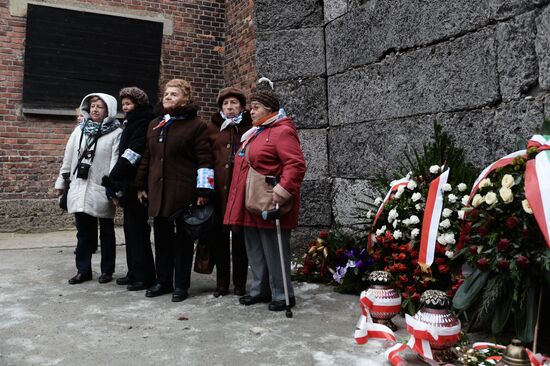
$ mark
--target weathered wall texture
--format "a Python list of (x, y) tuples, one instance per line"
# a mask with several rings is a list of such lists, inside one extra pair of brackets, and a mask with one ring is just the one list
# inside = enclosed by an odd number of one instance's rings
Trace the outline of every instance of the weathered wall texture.
[(365, 193), (372, 193), (370, 181), (378, 173), (389, 170), (403, 158), (403, 153), (419, 147), (431, 137), (433, 121), (441, 123), (466, 150), (468, 160), (481, 167), (514, 149), (539, 129), (550, 105), (550, 0), (460, 0), (451, 2), (444, 0), (402, 0), (390, 1), (368, 0), (306, 0), (302, 1), (258, 0), (256, 6), (257, 72), (276, 80), (276, 85), (284, 96), (286, 109), (296, 120), (309, 166), (302, 198), (303, 208), (301, 222), (302, 228), (315, 228), (337, 224), (350, 225), (353, 221), (353, 210)]
[(327, 135), (329, 123), (326, 90), (325, 25), (322, 2), (317, 0), (294, 1), (290, 0), (257, 0), (254, 17), (256, 28), (256, 63), (258, 75), (270, 78), (275, 84), (275, 90), (283, 96), (283, 105), (289, 115), (293, 117), (298, 127), (303, 149), (308, 165), (308, 170), (302, 188), (302, 196), (300, 216), (300, 228), (294, 235), (294, 243), (301, 244), (310, 240), (316, 230), (330, 226), (332, 221), (331, 206), (332, 179), (329, 174)]

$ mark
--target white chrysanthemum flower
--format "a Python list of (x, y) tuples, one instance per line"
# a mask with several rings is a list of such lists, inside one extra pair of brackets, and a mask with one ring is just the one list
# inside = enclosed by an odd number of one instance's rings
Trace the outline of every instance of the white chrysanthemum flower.
[(446, 243), (449, 244), (454, 244), (456, 243), (455, 236), (453, 233), (450, 232), (448, 233), (443, 234), (445, 238)]
[(381, 229), (377, 229), (379, 230), (376, 230), (376, 236), (382, 236), (384, 233), (385, 232)]
[(449, 192), (453, 189), (452, 188), (451, 184), (447, 183), (443, 185), (443, 191), (448, 192)]
[(441, 245), (445, 245), (447, 244), (446, 241), (444, 234), (440, 234), (437, 238), (437, 243), (438, 241)]
[(440, 171), (440, 167), (437, 165), (431, 165), (429, 169), (430, 173), (435, 174), (436, 174)]
[(454, 256), (454, 252), (452, 251), (446, 251), (445, 254), (448, 258), (452, 258)]
[(457, 196), (451, 193), (451, 194), (448, 195), (448, 202), (451, 203), (456, 203), (456, 202), (458, 198)]
[(416, 228), (412, 230), (410, 235), (412, 239), (413, 238), (417, 238), (420, 233), (420, 230), (417, 228)]
[(499, 194), (505, 204), (511, 203), (513, 200), (513, 194), (511, 188), (501, 187), (499, 191)]
[(442, 216), (446, 218), (452, 217), (451, 216), (453, 212), (451, 209), (447, 208), (445, 208), (442, 213)]
[(491, 205), (497, 202), (498, 200), (497, 194), (495, 192), (491, 191), (487, 193), (484, 198), (486, 204)]
[(372, 210), (369, 210), (366, 215), (367, 219), (370, 219), (371, 218), (373, 214)]
[(392, 209), (388, 214), (388, 222), (391, 223), (398, 217), (399, 217), (399, 214), (396, 209)]
[(402, 195), (404, 191), (404, 186), (399, 186), (397, 190), (395, 194), (394, 193), (394, 198), (399, 199)]
[(407, 188), (410, 190), (414, 190), (417, 186), (417, 185), (416, 181), (412, 180), (410, 180), (407, 185)]
[(402, 232), (399, 230), (395, 230), (393, 233), (394, 240), (395, 239), (400, 239), (402, 236)]
[(490, 179), (488, 178), (486, 178), (482, 180), (479, 184), (479, 188), (490, 187), (492, 186), (492, 183)]
[(505, 174), (507, 175), (504, 175), (501, 182), (501, 186), (505, 188), (511, 188), (515, 183), (513, 176), (509, 174)]
[(465, 206), (468, 204), (469, 196), (470, 195), (464, 195), (461, 200), (462, 205)]
[(415, 207), (416, 210), (419, 211), (423, 209), (421, 208), (423, 208), (421, 204), (416, 204)]
[(399, 225), (399, 220), (395, 219), (397, 220), (393, 221), (392, 225), (394, 229), (397, 228), (398, 223)]
[(465, 211), (461, 210), (460, 210), (456, 213), (458, 213), (458, 216), (459, 220), (463, 220), (464, 219)]
[(467, 189), (467, 185), (464, 183), (459, 183), (457, 187), (460, 192), (463, 192)]
[(415, 192), (412, 196), (411, 198), (413, 202), (415, 202), (421, 199), (422, 197), (421, 193), (417, 192)]
[(413, 215), (411, 215), (409, 219), (411, 225), (414, 225), (419, 223), (420, 221), (418, 217), (419, 216)]
[(410, 219), (405, 219), (403, 220), (402, 221), (403, 225), (408, 226), (411, 224), (410, 221)]
[(355, 261), (354, 261), (350, 259), (349, 259), (346, 265), (347, 268), (355, 268)]
[(473, 197), (472, 202), (472, 206), (474, 207), (478, 207), (481, 203), (485, 202), (485, 198), (481, 195), (479, 194), (477, 194)]
[(439, 227), (446, 229), (448, 229), (451, 225), (450, 220), (448, 219), (446, 219), (441, 222), (440, 221)]
[(381, 197), (377, 197), (374, 202), (375, 205), (379, 206), (382, 202), (383, 201)]

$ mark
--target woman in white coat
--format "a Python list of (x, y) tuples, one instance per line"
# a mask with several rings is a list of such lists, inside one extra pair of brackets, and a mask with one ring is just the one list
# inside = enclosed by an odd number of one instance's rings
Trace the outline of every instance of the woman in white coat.
[(77, 230), (76, 262), (77, 274), (69, 280), (69, 284), (78, 284), (92, 279), (91, 261), (93, 248), (97, 246), (98, 236), (97, 229), (99, 220), (101, 251), (101, 275), (97, 281), (104, 283), (111, 281), (115, 266), (116, 244), (114, 225), (115, 205), (107, 196), (105, 187), (100, 184), (103, 176), (108, 175), (118, 159), (118, 148), (121, 132), (120, 124), (115, 118), (117, 111), (117, 101), (113, 96), (102, 93), (92, 93), (83, 98), (80, 109), (83, 116), (83, 120), (72, 133), (66, 146), (62, 165), (59, 176), (55, 184), (58, 194), (62, 194), (65, 182), (64, 176), (70, 178), (70, 186), (67, 197), (67, 209), (69, 213), (74, 213)]

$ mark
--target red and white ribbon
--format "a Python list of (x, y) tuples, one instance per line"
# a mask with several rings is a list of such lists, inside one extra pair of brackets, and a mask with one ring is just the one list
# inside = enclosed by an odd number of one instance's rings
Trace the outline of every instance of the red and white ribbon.
[(542, 150), (546, 150), (539, 153), (535, 159), (527, 161), (525, 175), (525, 194), (531, 208), (534, 216), (545, 239), (548, 247), (550, 248), (550, 160), (550, 141), (545, 140), (543, 145), (538, 147)]
[(484, 179), (494, 170), (501, 167), (511, 164), (516, 157), (525, 155), (527, 150), (520, 150), (513, 153), (509, 154), (502, 158), (494, 162), (484, 169), (475, 181), (472, 188), (469, 198), (468, 203), (472, 200), (479, 187), (480, 182)]
[(411, 178), (405, 177), (391, 183), (390, 188), (384, 199), (380, 205), (373, 221), (371, 227), (368, 237), (368, 244), (369, 248), (372, 247), (372, 232), (374, 228), (379, 217), (383, 211), (384, 206), (386, 205), (389, 200), (392, 193), (396, 191), (402, 186), (406, 186), (409, 182)]
[(406, 364), (399, 354), (399, 353), (408, 348), (422, 356), (429, 364), (437, 365), (433, 358), (430, 342), (436, 344), (441, 344), (459, 341), (461, 328), (460, 322), (456, 325), (452, 327), (438, 327), (438, 328), (418, 320), (407, 314), (406, 315), (407, 329), (411, 336), (407, 344), (397, 344), (385, 351), (385, 358), (394, 366), (402, 365)]
[(450, 170), (448, 169), (430, 183), (427, 200), (422, 223), (421, 242), (418, 263), (423, 267), (428, 267), (432, 264), (434, 259), (435, 245), (437, 238), (439, 223), (443, 206), (443, 202), (444, 194), (443, 187), (447, 182)]
[[(527, 348), (525, 349), (530, 360), (532, 366), (543, 366), (546, 361), (550, 361), (550, 358), (544, 356), (540, 354), (535, 354)], [(503, 345), (487, 342), (477, 342), (472, 345), (472, 350), (481, 350), (491, 348), (496, 348), (502, 350), (506, 350), (507, 347)], [(496, 363), (501, 360), (502, 356), (492, 356), (485, 361), (491, 361), (492, 363)]]
[(378, 298), (371, 292), (363, 291), (360, 297), (360, 301), (362, 313), (357, 323), (357, 328), (354, 335), (355, 341), (359, 344), (363, 344), (367, 343), (369, 339), (375, 339), (391, 341), (395, 341), (396, 338), (392, 330), (388, 327), (382, 324), (374, 323), (371, 316), (370, 312), (379, 312), (396, 313), (400, 311), (401, 307), (401, 298), (387, 299)]

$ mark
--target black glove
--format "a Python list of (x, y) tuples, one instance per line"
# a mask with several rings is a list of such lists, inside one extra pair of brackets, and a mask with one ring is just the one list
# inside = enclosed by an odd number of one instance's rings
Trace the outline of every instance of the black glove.
[(196, 189), (197, 197), (199, 197), (210, 198), (210, 197), (214, 191), (212, 189), (204, 188), (198, 188)]
[(114, 186), (109, 177), (107, 176), (103, 176), (101, 185), (105, 187), (106, 191), (106, 195), (109, 200), (113, 199), (114, 198), (118, 198), (116, 194), (117, 190)]

